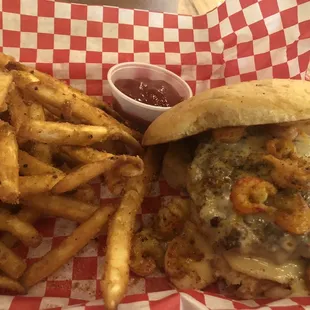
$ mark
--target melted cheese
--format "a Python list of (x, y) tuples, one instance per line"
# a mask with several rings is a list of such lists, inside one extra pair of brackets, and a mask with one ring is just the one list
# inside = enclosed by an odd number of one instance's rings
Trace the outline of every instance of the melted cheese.
[(223, 197), (217, 197), (214, 195), (210, 194), (205, 204), (201, 209), (200, 213), (200, 217), (206, 221), (207, 222), (214, 217), (226, 218), (226, 214), (228, 210), (232, 208), (232, 205), (228, 194)]
[(232, 269), (239, 272), (255, 278), (269, 280), (283, 284), (291, 283), (295, 280), (302, 278), (304, 274), (305, 266), (303, 262), (298, 260), (289, 262), (281, 265), (278, 265), (266, 259), (256, 257), (252, 257), (242, 256), (232, 252), (225, 252), (224, 257), (229, 264)]

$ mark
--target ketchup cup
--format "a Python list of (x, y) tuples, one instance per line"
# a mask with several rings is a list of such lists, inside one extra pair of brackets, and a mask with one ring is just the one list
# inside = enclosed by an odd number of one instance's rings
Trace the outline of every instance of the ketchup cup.
[(189, 86), (182, 78), (170, 71), (154, 65), (135, 62), (124, 62), (126, 63), (121, 63), (114, 66), (109, 70), (107, 77), (113, 96), (117, 102), (118, 112), (130, 120), (135, 120), (140, 123), (149, 124), (162, 113), (171, 108), (169, 107), (164, 107), (145, 104), (131, 98), (120, 91), (114, 84), (118, 79), (138, 79), (142, 78), (152, 80), (161, 80), (170, 84), (184, 100), (192, 97), (192, 92)]

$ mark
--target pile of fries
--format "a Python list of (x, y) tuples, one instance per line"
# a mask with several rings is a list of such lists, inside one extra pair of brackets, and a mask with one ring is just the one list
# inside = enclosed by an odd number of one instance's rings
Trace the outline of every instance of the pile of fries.
[[(162, 152), (160, 148), (149, 148), (145, 153), (140, 144), (141, 134), (128, 127), (119, 115), (105, 103), (89, 96), (48, 75), (16, 62), (12, 57), (0, 53), (0, 229), (3, 233), (0, 239), (0, 287), (11, 291), (15, 294), (24, 294), (32, 286), (45, 279), (57, 270), (79, 251), (105, 227), (108, 221), (108, 244), (103, 277), (101, 286), (105, 304), (108, 309), (115, 309), (126, 292), (129, 276), (129, 264), (132, 238), (136, 215), (152, 180), (159, 170)], [(75, 221), (80, 224), (70, 236), (35, 263), (29, 266), (11, 250), (19, 241), (29, 247), (38, 247), (43, 239), (33, 225), (43, 215), (59, 217)], [(122, 197), (120, 205), (100, 205), (89, 181), (99, 176), (103, 178), (110, 191)]]

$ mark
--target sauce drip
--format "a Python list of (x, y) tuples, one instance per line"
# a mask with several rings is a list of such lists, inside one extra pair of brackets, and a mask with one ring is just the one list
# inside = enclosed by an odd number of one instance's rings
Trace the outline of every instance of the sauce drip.
[(115, 85), (121, 92), (135, 100), (139, 101), (139, 102), (154, 106), (167, 107), (171, 107), (182, 101), (183, 99), (172, 86), (168, 83), (164, 81), (160, 80), (152, 80), (145, 78), (140, 78), (138, 79), (121, 79), (116, 81)]

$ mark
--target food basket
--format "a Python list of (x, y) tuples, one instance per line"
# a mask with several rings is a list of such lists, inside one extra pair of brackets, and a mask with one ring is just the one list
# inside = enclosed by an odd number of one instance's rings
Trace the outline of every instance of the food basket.
[[(212, 11), (200, 16), (187, 16), (118, 8), (64, 3), (45, 0), (30, 1), (26, 0), (0, 0), (0, 50), (20, 61), (52, 75), (85, 92), (111, 102), (110, 92), (107, 81), (107, 72), (115, 64), (128, 61), (135, 61), (149, 63), (164, 67), (181, 76), (190, 86), (195, 94), (206, 89), (244, 81), (274, 78), (306, 79), (310, 50), (310, 2), (306, 0), (228, 0)], [(104, 309), (99, 286), (105, 250), (105, 234), (90, 243), (75, 257), (60, 270), (46, 280), (33, 287), (26, 296), (0, 296), (0, 310), (71, 309), (75, 310)], [(310, 304), (310, 297), (297, 297), (276, 301), (268, 299), (244, 301), (232, 300), (220, 294), (215, 286), (204, 291), (176, 291), (161, 272), (144, 279), (132, 276), (127, 295), (120, 306), (119, 310), (140, 309), (190, 309), (194, 310), (211, 309), (223, 310), (234, 309), (307, 309)], [(30, 263), (38, 259), (72, 232), (76, 224), (66, 220), (47, 217), (40, 220), (36, 226), (45, 239), (38, 248), (30, 249), (20, 246), (16, 248), (17, 253)], [(139, 217), (146, 223), (159, 207), (161, 200), (179, 194), (161, 180), (153, 184), (152, 194), (145, 198)], [(94, 183), (102, 203), (118, 199), (99, 183)]]

